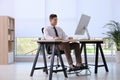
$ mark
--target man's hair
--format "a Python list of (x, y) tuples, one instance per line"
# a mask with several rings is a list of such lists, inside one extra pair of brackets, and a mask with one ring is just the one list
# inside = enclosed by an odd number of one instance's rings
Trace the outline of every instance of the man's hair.
[(57, 17), (57, 15), (55, 14), (51, 14), (49, 17), (49, 19), (52, 19)]

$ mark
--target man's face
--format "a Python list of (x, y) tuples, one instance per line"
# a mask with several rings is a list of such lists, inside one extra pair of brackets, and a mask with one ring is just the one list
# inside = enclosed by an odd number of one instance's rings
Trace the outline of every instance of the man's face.
[(57, 25), (57, 17), (56, 17), (52, 19), (50, 19), (50, 23), (54, 26)]

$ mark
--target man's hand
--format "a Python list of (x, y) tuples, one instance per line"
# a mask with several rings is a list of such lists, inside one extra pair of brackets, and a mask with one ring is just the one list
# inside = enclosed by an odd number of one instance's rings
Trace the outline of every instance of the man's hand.
[(60, 40), (62, 39), (58, 37), (54, 37), (54, 40)]
[(73, 37), (68, 37), (68, 39), (73, 39)]

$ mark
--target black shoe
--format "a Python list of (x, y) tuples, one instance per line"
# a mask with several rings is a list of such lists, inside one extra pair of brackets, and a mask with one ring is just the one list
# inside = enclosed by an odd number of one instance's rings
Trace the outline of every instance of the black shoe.
[(76, 66), (76, 70), (81, 70), (85, 69), (85, 67), (82, 63), (81, 66)]
[(70, 69), (67, 71), (71, 72), (69, 71), (75, 71), (76, 70), (76, 66), (74, 64), (72, 68), (68, 68)]

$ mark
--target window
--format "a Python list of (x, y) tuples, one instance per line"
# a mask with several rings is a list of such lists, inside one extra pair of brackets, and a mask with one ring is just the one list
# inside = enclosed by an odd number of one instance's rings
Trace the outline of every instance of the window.
[(16, 43), (16, 53), (17, 57), (18, 55), (22, 56), (35, 55), (36, 53), (37, 48), (38, 46), (36, 42), (37, 38), (17, 38), (16, 41), (17, 45)]
[[(37, 38), (17, 38), (16, 41), (17, 45), (16, 43), (16, 49), (17, 47), (16, 51), (16, 55), (19, 56), (19, 55), (22, 56), (31, 56), (36, 54), (37, 48), (38, 46), (36, 42)], [(102, 44), (102, 47), (105, 55), (114, 55), (115, 50), (115, 46), (113, 44), (114, 47), (113, 48), (109, 47), (109, 43), (108, 45), (109, 41), (109, 39), (105, 38), (107, 39), (104, 39), (104, 44)], [(93, 44), (87, 44), (87, 51), (88, 55), (94, 55), (95, 53), (95, 47), (97, 47)]]
[[(110, 47), (109, 41), (110, 42), (108, 38), (104, 38), (103, 41), (105, 42), (101, 45), (103, 50), (103, 51), (105, 55), (114, 55), (115, 50), (115, 46), (116, 45), (112, 45), (110, 46), (114, 46), (114, 47)], [(96, 46), (95, 44), (87, 44), (87, 51), (88, 55), (94, 55), (96, 51), (95, 52)], [(97, 39), (97, 38), (96, 37), (96, 39)], [(99, 37), (99, 39), (100, 39), (100, 38)]]

